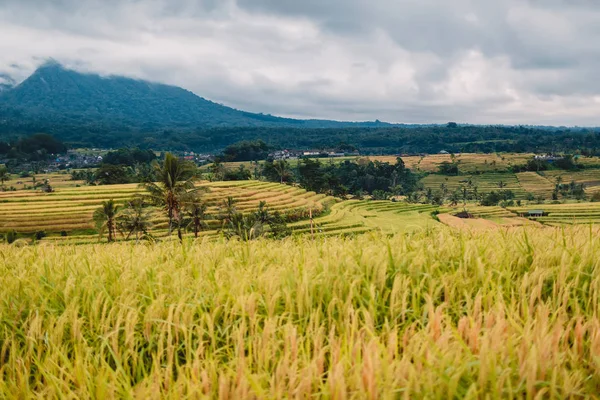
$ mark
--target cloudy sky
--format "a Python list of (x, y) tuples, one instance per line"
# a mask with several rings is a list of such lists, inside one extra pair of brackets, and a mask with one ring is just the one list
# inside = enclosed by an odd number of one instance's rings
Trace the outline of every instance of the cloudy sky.
[(516, 123), (600, 126), (600, 0), (216, 0), (0, 0), (0, 72), (20, 81), (50, 57), (72, 68), (104, 74), (118, 74), (182, 86), (206, 98), (241, 109), (292, 117), (403, 122), (443, 123), (450, 120), (468, 123)]

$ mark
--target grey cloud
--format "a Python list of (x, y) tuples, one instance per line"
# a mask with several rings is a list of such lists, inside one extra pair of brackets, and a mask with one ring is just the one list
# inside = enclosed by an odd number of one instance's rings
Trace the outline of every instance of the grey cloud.
[(600, 125), (596, 116), (600, 114), (600, 83), (595, 76), (600, 64), (600, 4), (592, 0), (453, 0), (124, 0), (4, 0), (0, 5), (0, 70), (19, 81), (50, 56), (73, 68), (105, 74), (120, 74), (182, 86), (210, 99), (250, 111), (301, 117), (353, 120), (376, 119), (398, 122), (444, 122), (449, 119), (477, 123), (543, 123)]

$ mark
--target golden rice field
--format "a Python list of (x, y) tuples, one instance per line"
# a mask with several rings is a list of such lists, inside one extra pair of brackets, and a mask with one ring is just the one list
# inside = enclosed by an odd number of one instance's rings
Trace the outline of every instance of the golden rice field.
[(430, 188), (434, 191), (441, 191), (442, 184), (446, 187), (450, 193), (460, 189), (462, 187), (468, 187), (468, 182), (471, 181), (472, 185), (468, 191), (472, 191), (475, 186), (479, 194), (488, 193), (492, 191), (507, 190), (511, 190), (517, 199), (522, 199), (526, 198), (527, 193), (522, 186), (515, 173), (497, 173), (491, 172), (486, 174), (470, 175), (448, 176), (436, 174), (431, 174), (423, 178), (421, 182), (426, 188)]
[[(138, 194), (142, 194), (143, 190), (136, 184), (93, 186), (59, 189), (52, 193), (45, 193), (29, 191), (0, 192), (0, 233), (12, 230), (24, 233), (29, 233), (41, 230), (56, 234), (62, 231), (74, 232), (75, 236), (68, 239), (82, 241), (95, 239), (94, 225), (92, 219), (92, 214), (100, 205), (102, 201), (113, 199), (119, 203), (124, 203)], [(270, 210), (285, 213), (303, 212), (309, 209), (319, 212), (328, 204), (333, 202), (332, 198), (295, 187), (266, 182), (250, 181), (218, 182), (200, 184), (209, 190), (202, 198), (209, 206), (207, 213), (213, 217), (207, 221), (210, 229), (205, 234), (215, 234), (219, 224), (216, 218), (221, 203), (228, 197), (233, 197), (236, 201), (236, 209), (241, 212), (255, 211), (261, 201), (266, 201)], [(153, 219), (153, 233), (162, 234), (166, 232), (168, 223), (165, 214), (158, 211)], [(66, 240), (57, 236), (55, 239)], [(51, 236), (45, 240), (53, 240)]]
[(203, 240), (136, 245), (129, 243), (63, 246), (40, 243), (36, 246), (0, 246), (0, 398), (134, 398), (147, 399), (170, 398), (268, 399), (285, 398), (380, 399), (501, 399), (594, 399), (600, 394), (600, 237), (587, 228), (543, 229), (517, 228), (509, 234), (496, 230), (477, 232), (454, 231), (439, 225), (435, 229), (387, 236), (378, 233), (311, 240), (307, 236), (276, 241), (231, 242)]
[(582, 224), (589, 224), (600, 225), (600, 203), (578, 203), (556, 204), (533, 205), (521, 207), (508, 207), (508, 210), (516, 214), (526, 212), (535, 209), (543, 210), (547, 215), (537, 218), (536, 221), (553, 226), (573, 225)]
[(561, 184), (567, 184), (574, 180), (577, 183), (584, 184), (587, 192), (593, 193), (599, 191), (600, 191), (600, 169), (587, 169), (589, 170), (575, 171), (576, 172), (556, 170), (543, 172), (544, 177), (554, 184), (557, 184), (557, 179), (562, 179)]
[(526, 192), (531, 193), (536, 197), (541, 196), (544, 198), (551, 198), (552, 193), (555, 187), (555, 182), (552, 182), (547, 178), (535, 172), (524, 172), (520, 173), (517, 173), (516, 176), (520, 185)]
[(42, 183), (46, 180), (48, 180), (54, 189), (73, 188), (84, 185), (84, 181), (76, 181), (71, 179), (71, 174), (65, 171), (64, 172), (46, 173), (36, 174), (33, 176), (22, 178), (12, 174), (11, 179), (4, 182), (5, 187), (9, 188), (12, 187), (18, 190), (23, 190), (30, 189), (37, 183)]

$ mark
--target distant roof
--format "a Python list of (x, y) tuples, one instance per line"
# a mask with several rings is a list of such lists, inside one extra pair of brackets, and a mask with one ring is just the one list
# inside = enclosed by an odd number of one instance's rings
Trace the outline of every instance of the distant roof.
[(542, 210), (529, 210), (528, 213), (531, 214), (541, 214), (539, 213), (543, 214), (545, 212)]

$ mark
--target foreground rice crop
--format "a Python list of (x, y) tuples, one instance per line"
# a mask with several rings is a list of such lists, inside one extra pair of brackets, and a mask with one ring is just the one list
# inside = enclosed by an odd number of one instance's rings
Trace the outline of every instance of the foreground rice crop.
[(416, 234), (398, 234), (389, 238), (375, 233), (351, 238), (295, 239), (250, 242), (190, 241), (137, 246), (126, 243), (106, 245), (58, 246), (47, 244), (19, 247), (0, 244), (0, 398), (161, 398), (308, 398), (314, 396), (337, 398), (485, 398), (594, 398), (600, 391), (600, 240), (590, 229), (570, 227), (563, 230), (518, 228), (509, 235), (497, 230), (470, 235), (439, 226)]

